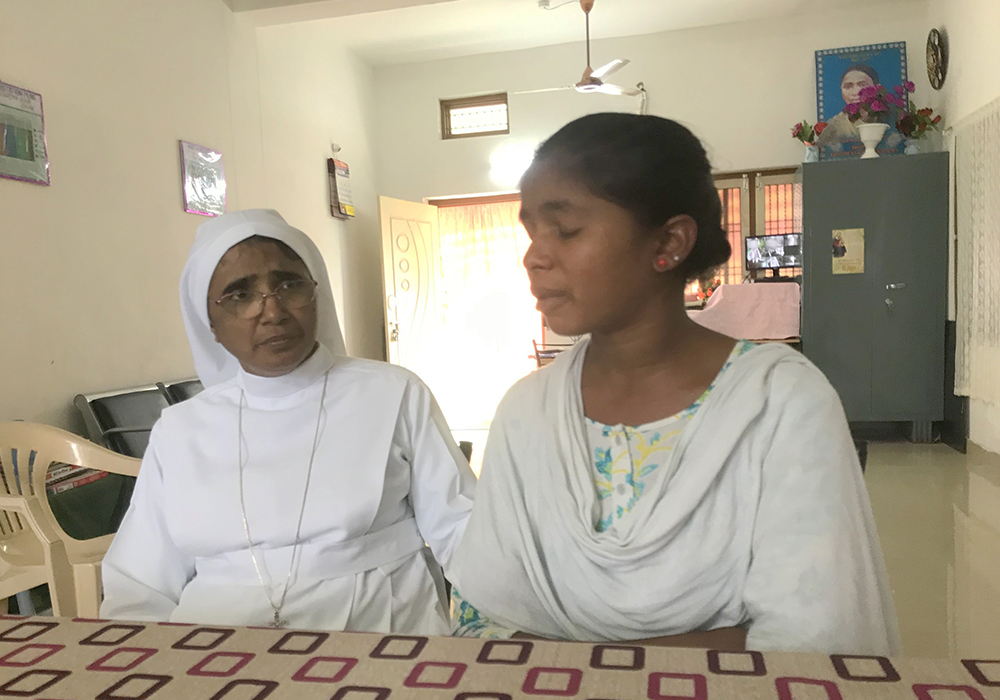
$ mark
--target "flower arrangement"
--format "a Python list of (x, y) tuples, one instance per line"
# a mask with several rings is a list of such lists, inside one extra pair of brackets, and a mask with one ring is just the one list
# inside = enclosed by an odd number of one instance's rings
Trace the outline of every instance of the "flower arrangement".
[(905, 107), (905, 103), (900, 95), (906, 92), (913, 92), (914, 84), (908, 81), (891, 92), (881, 84), (863, 88), (859, 94), (859, 102), (846, 104), (844, 111), (852, 122), (873, 123), (889, 123), (891, 115), (891, 106)]
[(699, 291), (697, 297), (698, 301), (706, 301), (710, 299), (715, 290), (721, 286), (721, 280), (717, 278), (711, 280), (707, 279), (701, 280), (699, 282)]
[(818, 122), (814, 125), (810, 125), (808, 121), (804, 120), (796, 124), (792, 129), (792, 137), (800, 141), (807, 146), (812, 146), (827, 126), (826, 122)]
[(925, 137), (929, 131), (940, 129), (941, 115), (934, 115), (933, 109), (927, 108), (917, 109), (908, 95), (914, 92), (913, 82), (908, 82), (895, 88), (892, 103), (902, 109), (896, 121), (896, 128), (903, 136), (909, 139), (917, 139)]

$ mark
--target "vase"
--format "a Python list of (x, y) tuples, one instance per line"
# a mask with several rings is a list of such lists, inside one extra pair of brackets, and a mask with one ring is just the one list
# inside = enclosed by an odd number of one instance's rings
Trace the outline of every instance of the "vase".
[(863, 123), (857, 125), (861, 140), (865, 146), (865, 152), (861, 157), (864, 159), (875, 158), (879, 157), (876, 149), (888, 128), (888, 124), (880, 123)]
[(805, 149), (805, 153), (803, 161), (805, 163), (811, 163), (819, 161), (819, 148), (815, 145), (811, 145), (807, 144)]
[(905, 155), (916, 155), (921, 153), (920, 141), (915, 138), (907, 138), (904, 151)]

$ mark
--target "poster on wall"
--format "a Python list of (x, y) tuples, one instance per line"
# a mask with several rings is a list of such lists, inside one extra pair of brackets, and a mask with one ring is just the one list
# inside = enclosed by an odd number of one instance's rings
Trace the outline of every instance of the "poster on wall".
[(865, 229), (859, 228), (857, 229), (832, 230), (833, 258), (833, 275), (865, 274)]
[(214, 150), (184, 141), (180, 141), (180, 149), (182, 165), (182, 182), (185, 212), (212, 217), (219, 216), (225, 213), (226, 197), (226, 184), (222, 154)]
[(337, 218), (347, 219), (355, 216), (355, 210), (351, 188), (349, 166), (343, 161), (330, 157), (327, 162), (330, 188), (331, 214)]
[[(852, 118), (844, 109), (861, 101), (861, 90), (883, 84), (891, 93), (894, 87), (907, 82), (906, 42), (889, 43), (816, 51), (817, 120), (827, 123), (827, 127), (817, 140), (821, 160), (859, 158), (866, 151), (856, 125), (857, 114)], [(890, 126), (876, 150), (879, 155), (903, 154), (906, 140), (895, 128), (896, 114), (890, 110), (888, 118)]]
[(43, 106), (41, 94), (0, 82), (0, 177), (45, 185), (50, 185), (49, 166), (45, 140)]

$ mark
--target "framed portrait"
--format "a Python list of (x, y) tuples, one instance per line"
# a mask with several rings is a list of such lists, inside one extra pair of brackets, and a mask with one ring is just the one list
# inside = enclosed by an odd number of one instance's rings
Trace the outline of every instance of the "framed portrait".
[[(829, 125), (817, 141), (821, 160), (859, 158), (865, 150), (855, 125), (844, 111), (847, 104), (859, 101), (859, 92), (867, 86), (884, 85), (889, 91), (907, 81), (906, 42), (889, 43), (816, 51), (817, 119)], [(890, 113), (890, 126), (876, 150), (879, 155), (903, 154), (906, 140), (894, 127), (895, 114)]]
[(226, 184), (223, 157), (220, 152), (185, 141), (180, 141), (180, 148), (182, 167), (182, 183), (185, 212), (212, 217), (219, 216), (225, 213), (226, 199)]
[(49, 162), (46, 148), (42, 99), (40, 94), (0, 82), (0, 177), (45, 185), (49, 185)]

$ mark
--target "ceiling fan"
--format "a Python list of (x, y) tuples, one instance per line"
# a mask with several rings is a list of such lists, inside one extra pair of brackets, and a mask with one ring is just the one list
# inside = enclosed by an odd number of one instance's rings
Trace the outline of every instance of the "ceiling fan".
[(519, 95), (574, 89), (580, 93), (597, 92), (613, 95), (638, 96), (646, 93), (641, 83), (635, 88), (628, 88), (604, 82), (604, 78), (613, 74), (628, 64), (629, 59), (616, 59), (596, 69), (591, 68), (590, 24), (589, 19), (595, 0), (580, 0), (580, 5), (586, 16), (586, 40), (587, 64), (580, 81), (572, 85), (553, 88), (517, 92), (513, 93)]

